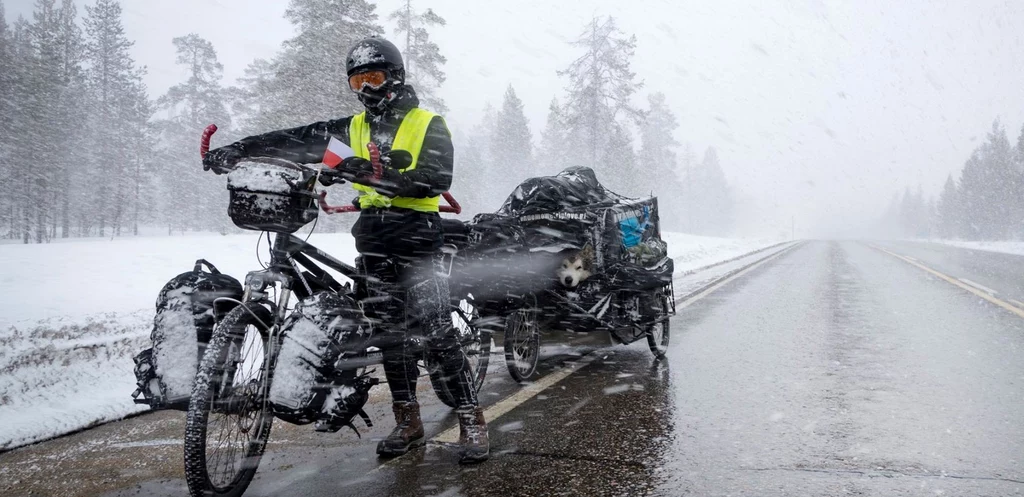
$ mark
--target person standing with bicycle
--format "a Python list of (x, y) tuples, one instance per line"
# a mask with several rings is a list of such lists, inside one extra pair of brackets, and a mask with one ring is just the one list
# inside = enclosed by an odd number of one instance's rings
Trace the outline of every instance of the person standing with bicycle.
[[(455, 396), (460, 427), (460, 463), (476, 463), (489, 458), (489, 444), (486, 423), (473, 386), (471, 367), (454, 328), (449, 310), (450, 296), (446, 279), (438, 274), (443, 237), (438, 198), (452, 186), (454, 146), (443, 117), (421, 108), (413, 87), (405, 84), (405, 70), (401, 53), (393, 43), (380, 38), (367, 38), (355, 44), (348, 53), (346, 67), (350, 87), (366, 110), (356, 115), (253, 136), (209, 152), (203, 160), (204, 168), (222, 175), (246, 157), (277, 157), (300, 163), (320, 163), (332, 137), (350, 145), (356, 156), (347, 158), (333, 171), (321, 172), (321, 182), (327, 184), (340, 179), (351, 182), (358, 193), (360, 216), (351, 230), (368, 276), (391, 288), (387, 302), (366, 306), (386, 326), (404, 326), (408, 338), (421, 339), (432, 361), (440, 366), (446, 386)], [(426, 442), (415, 390), (418, 376), (417, 353), (408, 349), (409, 339), (404, 346), (383, 350), (385, 375), (392, 395), (396, 427), (377, 447), (378, 456), (394, 457)], [(386, 157), (392, 151), (405, 150), (411, 154), (411, 164), (401, 169), (385, 167), (379, 179), (375, 179), (367, 146), (372, 140)]]

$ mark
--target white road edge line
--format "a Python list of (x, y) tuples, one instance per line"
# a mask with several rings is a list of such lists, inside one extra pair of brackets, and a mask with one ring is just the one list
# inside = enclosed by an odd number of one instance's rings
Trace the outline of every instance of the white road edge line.
[(993, 296), (997, 294), (996, 290), (991, 289), (980, 284), (972, 281), (965, 278), (958, 278), (958, 280), (966, 284), (988, 293)]
[(904, 261), (937, 277), (963, 289), (979, 297), (1007, 310), (1012, 313), (1020, 317), (1024, 318), (1024, 309), (1018, 308), (1011, 304), (944, 274), (917, 262), (911, 260), (899, 254), (890, 251), (875, 245), (868, 245), (873, 248), (896, 258)]

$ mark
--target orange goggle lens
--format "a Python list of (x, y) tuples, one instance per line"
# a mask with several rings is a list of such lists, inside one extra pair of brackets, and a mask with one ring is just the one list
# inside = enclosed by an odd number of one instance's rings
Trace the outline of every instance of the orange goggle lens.
[(350, 88), (354, 91), (361, 91), (366, 85), (375, 90), (379, 89), (384, 85), (387, 80), (387, 74), (383, 71), (370, 71), (362, 73), (356, 74), (349, 77)]

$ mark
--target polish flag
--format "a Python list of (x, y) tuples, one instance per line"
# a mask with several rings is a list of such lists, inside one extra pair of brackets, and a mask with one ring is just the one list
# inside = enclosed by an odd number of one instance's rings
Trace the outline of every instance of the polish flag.
[(355, 156), (354, 151), (347, 145), (333, 137), (331, 137), (322, 162), (329, 167), (334, 168), (340, 164), (344, 158)]

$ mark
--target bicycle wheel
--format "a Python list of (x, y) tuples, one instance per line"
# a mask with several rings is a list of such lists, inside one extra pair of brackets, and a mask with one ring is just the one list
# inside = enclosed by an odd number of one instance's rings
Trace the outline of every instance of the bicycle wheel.
[(658, 320), (649, 326), (646, 332), (646, 336), (650, 350), (654, 355), (656, 359), (663, 359), (667, 352), (670, 339), (670, 327), (669, 318), (670, 304), (667, 296), (660, 292), (658, 292), (655, 297), (656, 302), (659, 302), (658, 309)]
[(516, 311), (506, 319), (504, 337), (504, 350), (506, 365), (511, 376), (514, 380), (521, 383), (529, 379), (536, 371), (539, 358), (540, 341), (538, 325), (536, 321), (536, 311), (520, 309)]
[(232, 310), (216, 327), (202, 359), (193, 389), (187, 414), (184, 450), (185, 474), (190, 494), (194, 497), (206, 496), (233, 497), (242, 495), (254, 476), (269, 437), (273, 416), (267, 397), (269, 390), (270, 373), (267, 369), (268, 337), (274, 318), (268, 309), (259, 305), (241, 305)]
[[(460, 303), (459, 310), (453, 313), (456, 317), (454, 323), (459, 335), (459, 339), (470, 365), (473, 381), (473, 388), (478, 394), (486, 377), (492, 345), (491, 331), (485, 326), (480, 326), (478, 313), (472, 305), (464, 300)], [(435, 392), (444, 405), (454, 408), (458, 407), (453, 393), (449, 391), (439, 366), (428, 360), (427, 367), (430, 379)]]

